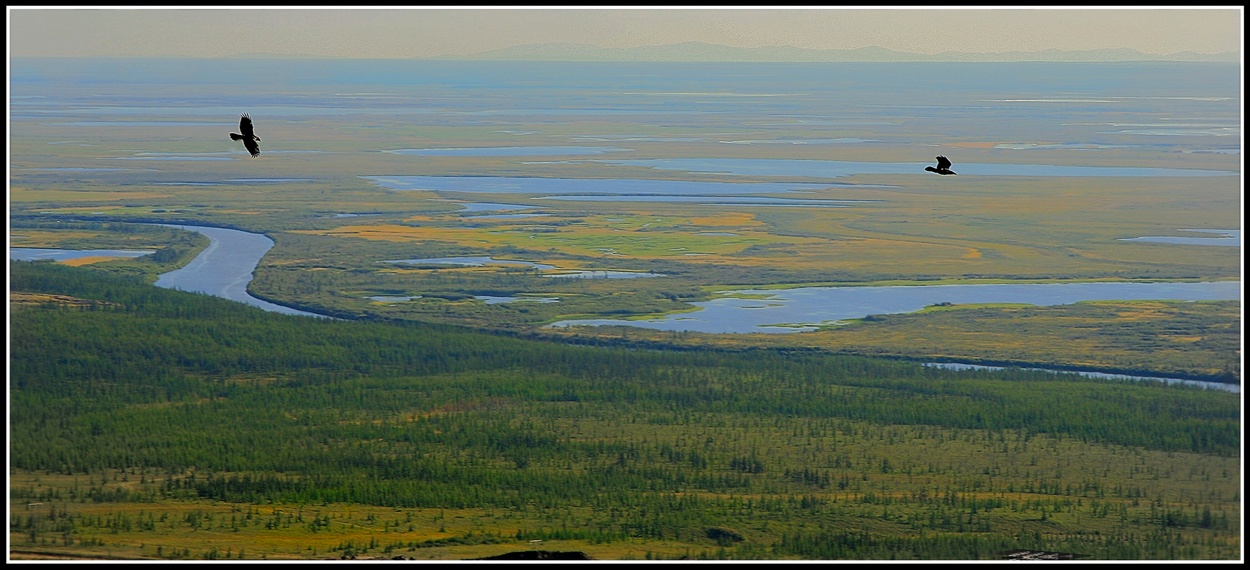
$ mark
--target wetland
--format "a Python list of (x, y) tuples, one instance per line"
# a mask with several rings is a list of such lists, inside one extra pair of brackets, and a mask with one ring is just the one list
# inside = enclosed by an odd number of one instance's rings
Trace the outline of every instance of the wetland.
[[(15, 61), (13, 130), (17, 147), (10, 200), (14, 248), (71, 245), (81, 238), (66, 228), (23, 242), (22, 225), (137, 222), (227, 228), (261, 234), (273, 242), (235, 296), (311, 313), (452, 323), (564, 338), (550, 326), (578, 322), (709, 332), (794, 332), (878, 313), (919, 310), (931, 303), (974, 301), (928, 297), (902, 307), (829, 312), (837, 303), (747, 302), (724, 291), (815, 292), (873, 285), (915, 286), (1029, 283), (1070, 290), (1080, 282), (1120, 282), (1126, 290), (1175, 284), (1232, 287), (1240, 278), (1239, 173), (1237, 89), (1212, 65), (1148, 64), (948, 64), (968, 81), (926, 85), (928, 104), (916, 105), (905, 95), (924, 65), (615, 65), (467, 62), (298, 63), (258, 60), (232, 66), (231, 80), (209, 80), (222, 62), (196, 61), (194, 77), (139, 79), (147, 98), (131, 99), (125, 85), (86, 90), (111, 73), (125, 78), (131, 62), (100, 60), (89, 70), (70, 61)], [(217, 132), (233, 123), (231, 89), (241, 80), (264, 86), (310, 65), (352, 90), (302, 83), (247, 110), (272, 131), (263, 160), (252, 160)], [(960, 177), (934, 177), (922, 170), (938, 153), (954, 158)], [(504, 260), (490, 265), (393, 262), (455, 258)], [(481, 298), (561, 298), (544, 304), (482, 303)], [(1164, 70), (1186, 81), (1167, 87), (1151, 80)], [(734, 304), (735, 326), (713, 312)], [(784, 306), (805, 306), (803, 315), (778, 315)], [(143, 272), (142, 262), (108, 261)], [(202, 93), (192, 105), (179, 102), (188, 92)], [(963, 130), (932, 135), (953, 122)], [(120, 240), (96, 233), (100, 245)], [(1039, 84), (1033, 71), (1054, 79)]]
[[(709, 332), (794, 332), (878, 313), (915, 310), (954, 299), (927, 297), (902, 307), (829, 312), (837, 303), (749, 302), (723, 292), (744, 290), (835, 291), (868, 285), (928, 286), (1027, 282), (1070, 289), (1078, 282), (1120, 281), (1126, 289), (1207, 282), (1226, 288), (1240, 280), (1240, 235), (1237, 226), (1239, 155), (1228, 131), (1237, 124), (1236, 90), (1208, 65), (949, 65), (970, 80), (959, 85), (933, 84), (929, 105), (916, 106), (900, 95), (922, 65), (621, 65), (600, 69), (584, 64), (376, 62), (349, 70), (340, 62), (318, 67), (326, 77), (347, 77), (354, 90), (329, 90), (310, 83), (248, 111), (269, 118), (265, 160), (254, 161), (219, 137), (235, 80), (267, 85), (278, 61), (241, 63), (224, 84), (205, 79), (221, 62), (198, 62), (198, 79), (145, 87), (152, 96), (137, 104), (124, 91), (64, 89), (62, 82), (126, 72), (122, 61), (102, 61), (90, 72), (65, 61), (16, 61), (13, 131), (22, 147), (54, 149), (55, 156), (15, 153), (10, 206), (15, 225), (127, 221), (235, 228), (273, 241), (237, 296), (310, 313), (465, 324), (563, 338), (550, 326), (578, 322)], [(937, 153), (951, 156), (962, 170), (960, 177), (934, 177), (923, 171)], [(502, 259), (490, 265), (396, 264), (393, 260)], [(482, 303), (481, 298), (561, 298), (546, 304)], [(1166, 88), (1149, 80), (1163, 68), (1189, 82)], [(966, 131), (922, 136), (957, 120)], [(738, 326), (712, 313), (733, 304)], [(177, 103), (181, 91), (205, 93), (192, 105)], [(1057, 80), (1039, 85), (1025, 70), (1041, 70)], [(342, 135), (320, 139), (315, 124)], [(788, 304), (810, 314), (778, 315)], [(153, 161), (146, 169), (128, 166), (134, 159)], [(164, 144), (143, 144), (149, 130)], [(125, 142), (124, 152), (102, 142)]]
[[(284, 60), (17, 60), (10, 65), (11, 446), (10, 537), (13, 549), (150, 559), (482, 558), (531, 544), (609, 559), (986, 559), (1019, 547), (1108, 559), (1236, 559), (1240, 551), (1240, 394), (1190, 384), (1083, 378), (1027, 370), (1033, 367), (1237, 383), (1241, 382), (1240, 71), (1232, 64), (936, 64), (773, 64), (683, 64)], [(226, 136), (246, 111), (256, 123), (263, 154), (254, 160)], [(33, 262), (12, 260), (24, 250), (152, 252)], [(687, 327), (729, 305), (727, 333)], [(958, 177), (924, 173), (937, 154), (951, 157)], [(815, 296), (878, 293), (861, 307)], [(1007, 368), (952, 370), (923, 366), (935, 361)], [(223, 245), (235, 232), (261, 238), (248, 246)], [(215, 254), (241, 266), (197, 265)], [(1045, 290), (1083, 293), (1042, 299)]]

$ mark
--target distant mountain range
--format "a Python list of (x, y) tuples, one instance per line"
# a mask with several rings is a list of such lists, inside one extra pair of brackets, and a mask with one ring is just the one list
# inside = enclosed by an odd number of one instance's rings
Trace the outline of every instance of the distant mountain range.
[(430, 58), (450, 60), (617, 61), (693, 62), (1021, 62), (1025, 61), (1052, 62), (1125, 62), (1148, 61), (1205, 62), (1238, 63), (1241, 55), (1233, 52), (1213, 54), (1183, 52), (1165, 55), (1145, 54), (1133, 49), (1108, 49), (1065, 51), (1054, 49), (1029, 52), (1019, 51), (994, 53), (946, 52), (933, 55), (899, 52), (876, 46), (844, 50), (823, 50), (781, 46), (745, 48), (697, 42), (687, 42), (670, 45), (629, 48), (604, 48), (583, 44), (555, 43), (524, 45), (483, 52), (471, 55)]

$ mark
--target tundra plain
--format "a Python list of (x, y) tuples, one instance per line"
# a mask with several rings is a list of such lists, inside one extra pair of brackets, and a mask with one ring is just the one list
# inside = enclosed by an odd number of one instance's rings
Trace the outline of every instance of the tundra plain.
[[(11, 397), (10, 433), (10, 556), (62, 555), (92, 558), (224, 559), (360, 557), (473, 558), (529, 549), (580, 551), (599, 559), (993, 558), (1012, 548), (1072, 552), (1090, 558), (1235, 559), (1240, 556), (1239, 394), (1019, 372), (921, 372), (915, 363), (935, 360), (1139, 373), (1240, 383), (1241, 302), (1084, 302), (1059, 307), (960, 305), (828, 325), (807, 333), (722, 335), (615, 327), (548, 328), (549, 323), (578, 318), (634, 318), (685, 311), (720, 292), (751, 288), (955, 283), (1238, 280), (1241, 248), (1126, 241), (1193, 230), (1240, 230), (1242, 213), (1237, 67), (1213, 64), (946, 64), (963, 82), (923, 77), (921, 65), (502, 64), (487, 62), (372, 62), (358, 69), (341, 62), (102, 62), (17, 60), (11, 85), (9, 247), (160, 250), (145, 258), (78, 260), (65, 276), (11, 262), (11, 289)], [(339, 355), (263, 370), (238, 369), (217, 349), (172, 365), (157, 354), (68, 364), (47, 348), (103, 328), (76, 324), (85, 310), (120, 313), (103, 320), (169, 351), (123, 318), (192, 330), (202, 344), (228, 350), (233, 318), (292, 335), (287, 318), (212, 305), (202, 329), (178, 314), (156, 314), (132, 287), (186, 263), (207, 244), (199, 235), (150, 224), (211, 225), (264, 234), (274, 241), (248, 288), (257, 298), (346, 320), (315, 327), (392, 327), (482, 335), (478, 343), (538, 343), (573, 363), (598, 349), (625, 363), (633, 353), (687, 355), (699, 365), (638, 356), (641, 377), (608, 376), (621, 392), (607, 392), (579, 367), (546, 370), (491, 363), (439, 371)], [(763, 385), (770, 373), (729, 372), (756, 354), (880, 363), (823, 374), (801, 364), (787, 398), (843, 398), (915, 411), (897, 416), (791, 405)], [(1070, 404), (1062, 392), (1092, 397), (1128, 426), (1031, 422), (1029, 399)], [(176, 418), (236, 423), (211, 445), (179, 427), (168, 440), (132, 438), (124, 419), (146, 426)], [(238, 448), (278, 434), (302, 451), (299, 461), (266, 462)], [(262, 153), (255, 160), (227, 136), (245, 111), (255, 120)], [(516, 260), (555, 268), (393, 262), (458, 256)], [(779, 170), (748, 173), (664, 168), (674, 158)], [(825, 162), (913, 166), (901, 171), (822, 175)], [(1061, 175), (977, 174), (979, 165), (1077, 168)], [(915, 400), (933, 392), (969, 405), (943, 420)], [(551, 278), (551, 271), (653, 272), (655, 278)], [(681, 201), (646, 184), (707, 184)], [(935, 176), (922, 170), (939, 154), (950, 157), (959, 176)], [(105, 275), (134, 280), (97, 290), (70, 275)], [(305, 354), (312, 339), (265, 341), (284, 354)], [(292, 392), (282, 416), (259, 411), (282, 387)], [(1119, 430), (1170, 428), (1176, 436), (1136, 441)], [(159, 461), (143, 450), (226, 449)], [(425, 477), (445, 492), (425, 495), (401, 484)], [(1100, 176), (1080, 168), (1144, 169), (1142, 175)], [(1065, 419), (1102, 410), (1074, 405), (1051, 413)], [(1002, 402), (1007, 415), (991, 416), (978, 397)], [(149, 360), (161, 377), (127, 378)], [(622, 485), (603, 497), (590, 492), (598, 481)], [(17, 446), (37, 446), (35, 434), (52, 438), (46, 453)], [(796, 187), (738, 192), (751, 183)], [(438, 344), (410, 341), (436, 360)], [(342, 410), (325, 398), (355, 394)], [(317, 461), (342, 467), (333, 473), (311, 470)], [(183, 388), (157, 393), (174, 376)]]

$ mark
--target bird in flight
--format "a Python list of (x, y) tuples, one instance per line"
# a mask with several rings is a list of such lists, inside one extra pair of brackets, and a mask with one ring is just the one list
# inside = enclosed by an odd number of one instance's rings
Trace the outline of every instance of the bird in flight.
[(241, 116), (239, 128), (242, 134), (236, 133), (230, 133), (231, 140), (242, 140), (246, 149), (253, 158), (259, 156), (260, 152), (258, 143), (262, 140), (254, 134), (252, 122), (249, 116), (246, 113)]
[(952, 162), (944, 156), (940, 155), (936, 157), (937, 161), (937, 167), (929, 166), (924, 169), (927, 171), (934, 172), (943, 175), (956, 175), (957, 173), (951, 170)]

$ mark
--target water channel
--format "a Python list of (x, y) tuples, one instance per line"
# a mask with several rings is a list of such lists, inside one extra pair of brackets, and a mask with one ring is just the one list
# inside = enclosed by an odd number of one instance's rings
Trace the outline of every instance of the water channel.
[(279, 305), (251, 296), (246, 289), (253, 277), (253, 271), (261, 259), (275, 244), (271, 239), (263, 235), (223, 228), (179, 225), (166, 226), (201, 233), (210, 239), (210, 245), (188, 264), (182, 268), (160, 275), (155, 285), (164, 288), (203, 293), (251, 305), (268, 311), (291, 315), (325, 317), (318, 314)]
[(1099, 300), (1166, 300), (1189, 301), (1214, 300), (1239, 300), (1241, 296), (1240, 281), (1212, 282), (1131, 282), (976, 284), (900, 286), (807, 287), (773, 290), (747, 290), (724, 292), (717, 299), (693, 303), (700, 310), (636, 320), (612, 319), (589, 319), (560, 321), (550, 325), (557, 327), (592, 325), (623, 325), (670, 331), (686, 331), (708, 333), (787, 333), (816, 330), (819, 326), (881, 314), (914, 312), (938, 304), (1022, 303), (1041, 306), (1060, 305)]
[[(1022, 303), (1038, 305), (1060, 305), (1092, 300), (1241, 300), (1240, 281), (1215, 282), (1095, 283), (1047, 283), (862, 287), (808, 287), (779, 290), (749, 290), (724, 293), (721, 298), (696, 304), (698, 311), (643, 320), (594, 319), (561, 321), (550, 326), (625, 325), (664, 330), (724, 333), (765, 332), (785, 333), (816, 329), (816, 325), (878, 314), (912, 312), (937, 303)], [(276, 313), (320, 317), (325, 316), (264, 301), (248, 294), (246, 288), (259, 261), (275, 244), (264, 235), (223, 228), (182, 225), (167, 226), (200, 233), (210, 239), (210, 245), (185, 267), (161, 275), (155, 285), (164, 288), (203, 293), (240, 302)], [(100, 249), (74, 252), (10, 248), (10, 260), (28, 260), (41, 258), (66, 259), (100, 255)]]

